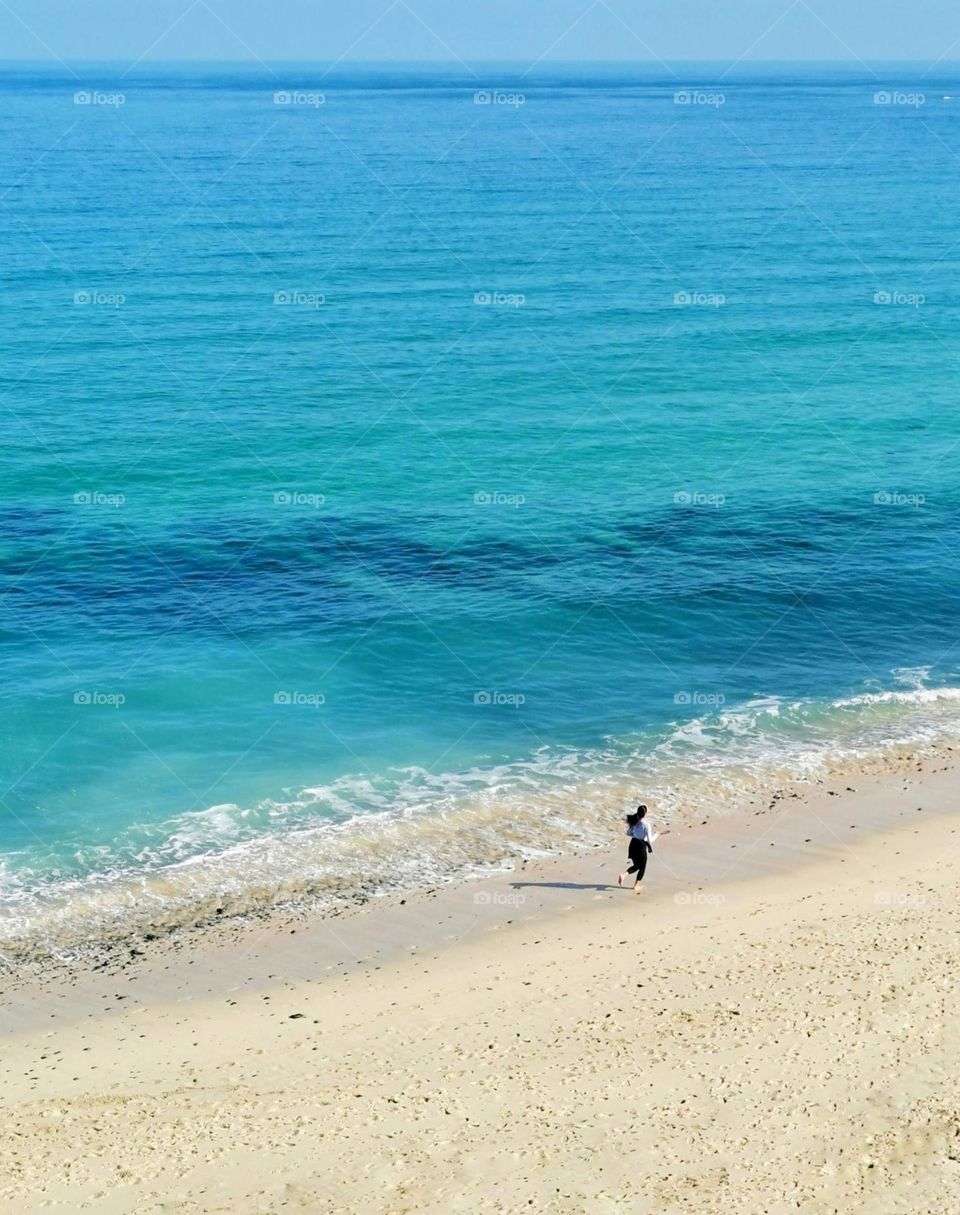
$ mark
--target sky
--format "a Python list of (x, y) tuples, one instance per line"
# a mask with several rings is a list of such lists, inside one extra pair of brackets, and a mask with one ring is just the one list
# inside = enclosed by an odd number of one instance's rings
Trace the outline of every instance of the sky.
[(160, 61), (178, 59), (315, 62), (405, 60), (487, 61), (656, 60), (866, 60), (918, 60), (926, 63), (960, 58), (960, 7), (955, 0), (697, 0), (1, 0), (0, 5), (0, 59)]

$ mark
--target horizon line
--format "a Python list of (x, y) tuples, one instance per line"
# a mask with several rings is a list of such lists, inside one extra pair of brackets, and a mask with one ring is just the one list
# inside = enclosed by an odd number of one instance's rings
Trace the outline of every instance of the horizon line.
[[(910, 66), (960, 64), (960, 55), (930, 60), (921, 58), (901, 59), (889, 57), (865, 59), (852, 57), (836, 58), (754, 58), (748, 59), (726, 58), (661, 58), (623, 59), (607, 58), (542, 60), (534, 66), (663, 66), (671, 64), (709, 64), (733, 66), (770, 65), (822, 65), (860, 67), (864, 64)], [(158, 66), (180, 64), (212, 64), (255, 68), (271, 64), (285, 64), (307, 66), (438, 66), (462, 67), (466, 64), (529, 67), (529, 59), (469, 59), (452, 57), (419, 59), (384, 58), (378, 59), (341, 58), (325, 59), (252, 59), (182, 57), (136, 61), (136, 66)], [(74, 58), (63, 57), (34, 59), (24, 57), (0, 58), (0, 66), (17, 65), (50, 66), (69, 64), (125, 65), (131, 61), (124, 57), (97, 58), (85, 56)]]

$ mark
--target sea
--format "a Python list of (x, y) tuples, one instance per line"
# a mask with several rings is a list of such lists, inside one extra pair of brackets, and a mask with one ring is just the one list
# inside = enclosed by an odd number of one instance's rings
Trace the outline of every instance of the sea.
[(888, 64), (46, 64), (0, 64), (0, 461), (0, 626), (6, 659), (0, 706), (0, 962), (11, 965), (282, 906), (322, 908), (465, 879), (533, 857), (582, 850), (619, 838), (623, 812), (644, 799), (657, 823), (737, 813), (788, 781), (811, 781), (960, 736), (960, 207), (960, 70)]

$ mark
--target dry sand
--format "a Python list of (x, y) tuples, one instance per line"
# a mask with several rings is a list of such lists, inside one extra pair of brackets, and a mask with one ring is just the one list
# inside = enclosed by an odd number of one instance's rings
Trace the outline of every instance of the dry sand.
[(1, 1208), (4, 1212), (253, 1213), (643, 1212), (738, 1213), (900, 1212), (953, 1215), (960, 1209), (960, 1137), (957, 896), (960, 889), (960, 782), (954, 767), (923, 760), (904, 773), (778, 800), (764, 812), (661, 836), (640, 897), (615, 888), (622, 849), (541, 864), (509, 877), (389, 902), (335, 919), (234, 927), (97, 970), (7, 983), (3, 1003)]

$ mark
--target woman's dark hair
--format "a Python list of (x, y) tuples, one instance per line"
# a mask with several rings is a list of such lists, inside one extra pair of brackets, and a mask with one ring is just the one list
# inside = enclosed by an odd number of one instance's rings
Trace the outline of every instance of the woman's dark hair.
[(631, 827), (635, 826), (639, 822), (640, 816), (636, 813), (627, 813), (626, 818), (627, 826)]
[(642, 804), (638, 806), (636, 816), (638, 819), (643, 817), (647, 813), (647, 806)]

